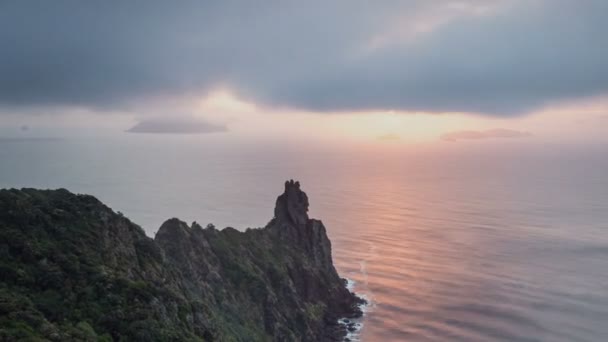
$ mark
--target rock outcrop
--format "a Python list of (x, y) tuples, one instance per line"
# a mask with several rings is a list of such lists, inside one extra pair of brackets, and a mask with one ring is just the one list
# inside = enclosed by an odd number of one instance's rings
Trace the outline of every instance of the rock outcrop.
[(340, 317), (359, 317), (361, 300), (348, 290), (333, 266), (330, 241), (322, 222), (308, 217), (308, 199), (298, 182), (288, 181), (276, 204), (275, 216), (266, 227), (241, 232), (229, 227), (220, 231), (211, 225), (204, 228), (196, 223), (189, 225), (175, 218), (164, 222), (154, 239), (147, 237), (142, 229), (91, 196), (73, 194), (65, 190), (0, 190), (0, 341), (30, 340), (141, 341), (340, 341), (347, 331), (337, 321)]

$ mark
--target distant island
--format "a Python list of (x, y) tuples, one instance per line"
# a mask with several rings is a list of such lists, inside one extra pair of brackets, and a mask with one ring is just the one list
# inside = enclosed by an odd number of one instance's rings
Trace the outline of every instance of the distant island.
[(170, 117), (166, 118), (150, 118), (139, 122), (125, 132), (134, 133), (167, 134), (203, 134), (225, 132), (228, 130), (226, 126), (209, 123), (201, 119), (190, 118), (186, 117)]
[(147, 237), (140, 227), (91, 196), (74, 194), (66, 190), (0, 189), (0, 341), (343, 341), (350, 326), (338, 323), (339, 319), (359, 317), (363, 301), (346, 288), (346, 281), (340, 278), (332, 263), (331, 244), (322, 221), (308, 218), (308, 199), (298, 182), (287, 181), (284, 193), (277, 198), (274, 217), (265, 227), (241, 232), (231, 228), (219, 230), (209, 224), (205, 229), (195, 222), (190, 225), (175, 218), (163, 223), (154, 239)]

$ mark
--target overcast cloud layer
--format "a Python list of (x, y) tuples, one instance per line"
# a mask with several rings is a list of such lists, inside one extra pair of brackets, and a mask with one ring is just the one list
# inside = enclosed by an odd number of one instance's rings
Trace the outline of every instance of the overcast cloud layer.
[(12, 107), (29, 106), (82, 106), (92, 108), (126, 108), (149, 97), (200, 94), (217, 87), (227, 88), (246, 99), (269, 106), (282, 106), (315, 111), (396, 110), (442, 112), (476, 112), (494, 115), (514, 115), (528, 112), (552, 102), (606, 94), (608, 90), (608, 0), (449, 1), (225, 1), (45, 1), (11, 0), (0, 2), (0, 105)]

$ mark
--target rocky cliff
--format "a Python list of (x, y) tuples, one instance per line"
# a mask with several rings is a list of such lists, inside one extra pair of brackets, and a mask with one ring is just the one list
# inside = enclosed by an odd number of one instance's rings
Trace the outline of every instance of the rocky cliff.
[(189, 225), (177, 219), (170, 219), (161, 226), (154, 239), (147, 237), (142, 229), (91, 196), (73, 194), (65, 190), (0, 190), (0, 340), (101, 341), (340, 341), (346, 330), (336, 322), (340, 317), (355, 317), (361, 314), (358, 306), (362, 301), (346, 289), (344, 280), (339, 277), (332, 263), (331, 245), (322, 222), (308, 217), (308, 199), (297, 182), (290, 181), (285, 183), (285, 192), (277, 198), (274, 217), (266, 227), (242, 232), (229, 228), (219, 230), (210, 225), (204, 228), (196, 223)]

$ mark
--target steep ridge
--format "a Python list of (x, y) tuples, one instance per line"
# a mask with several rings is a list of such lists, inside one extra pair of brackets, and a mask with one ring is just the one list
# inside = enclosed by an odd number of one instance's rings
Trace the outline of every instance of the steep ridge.
[(336, 321), (342, 317), (356, 317), (362, 314), (358, 307), (363, 301), (346, 289), (344, 280), (339, 277), (332, 263), (331, 245), (322, 222), (308, 217), (308, 199), (297, 182), (287, 181), (284, 193), (277, 198), (274, 217), (266, 227), (240, 232), (232, 228), (216, 229), (211, 225), (204, 228), (196, 223), (189, 225), (175, 218), (164, 222), (154, 239), (147, 237), (141, 228), (89, 195), (76, 195), (64, 190), (0, 190), (0, 340), (9, 341), (24, 339), (60, 341), (73, 340), (98, 341), (340, 341), (345, 335), (345, 328)]

